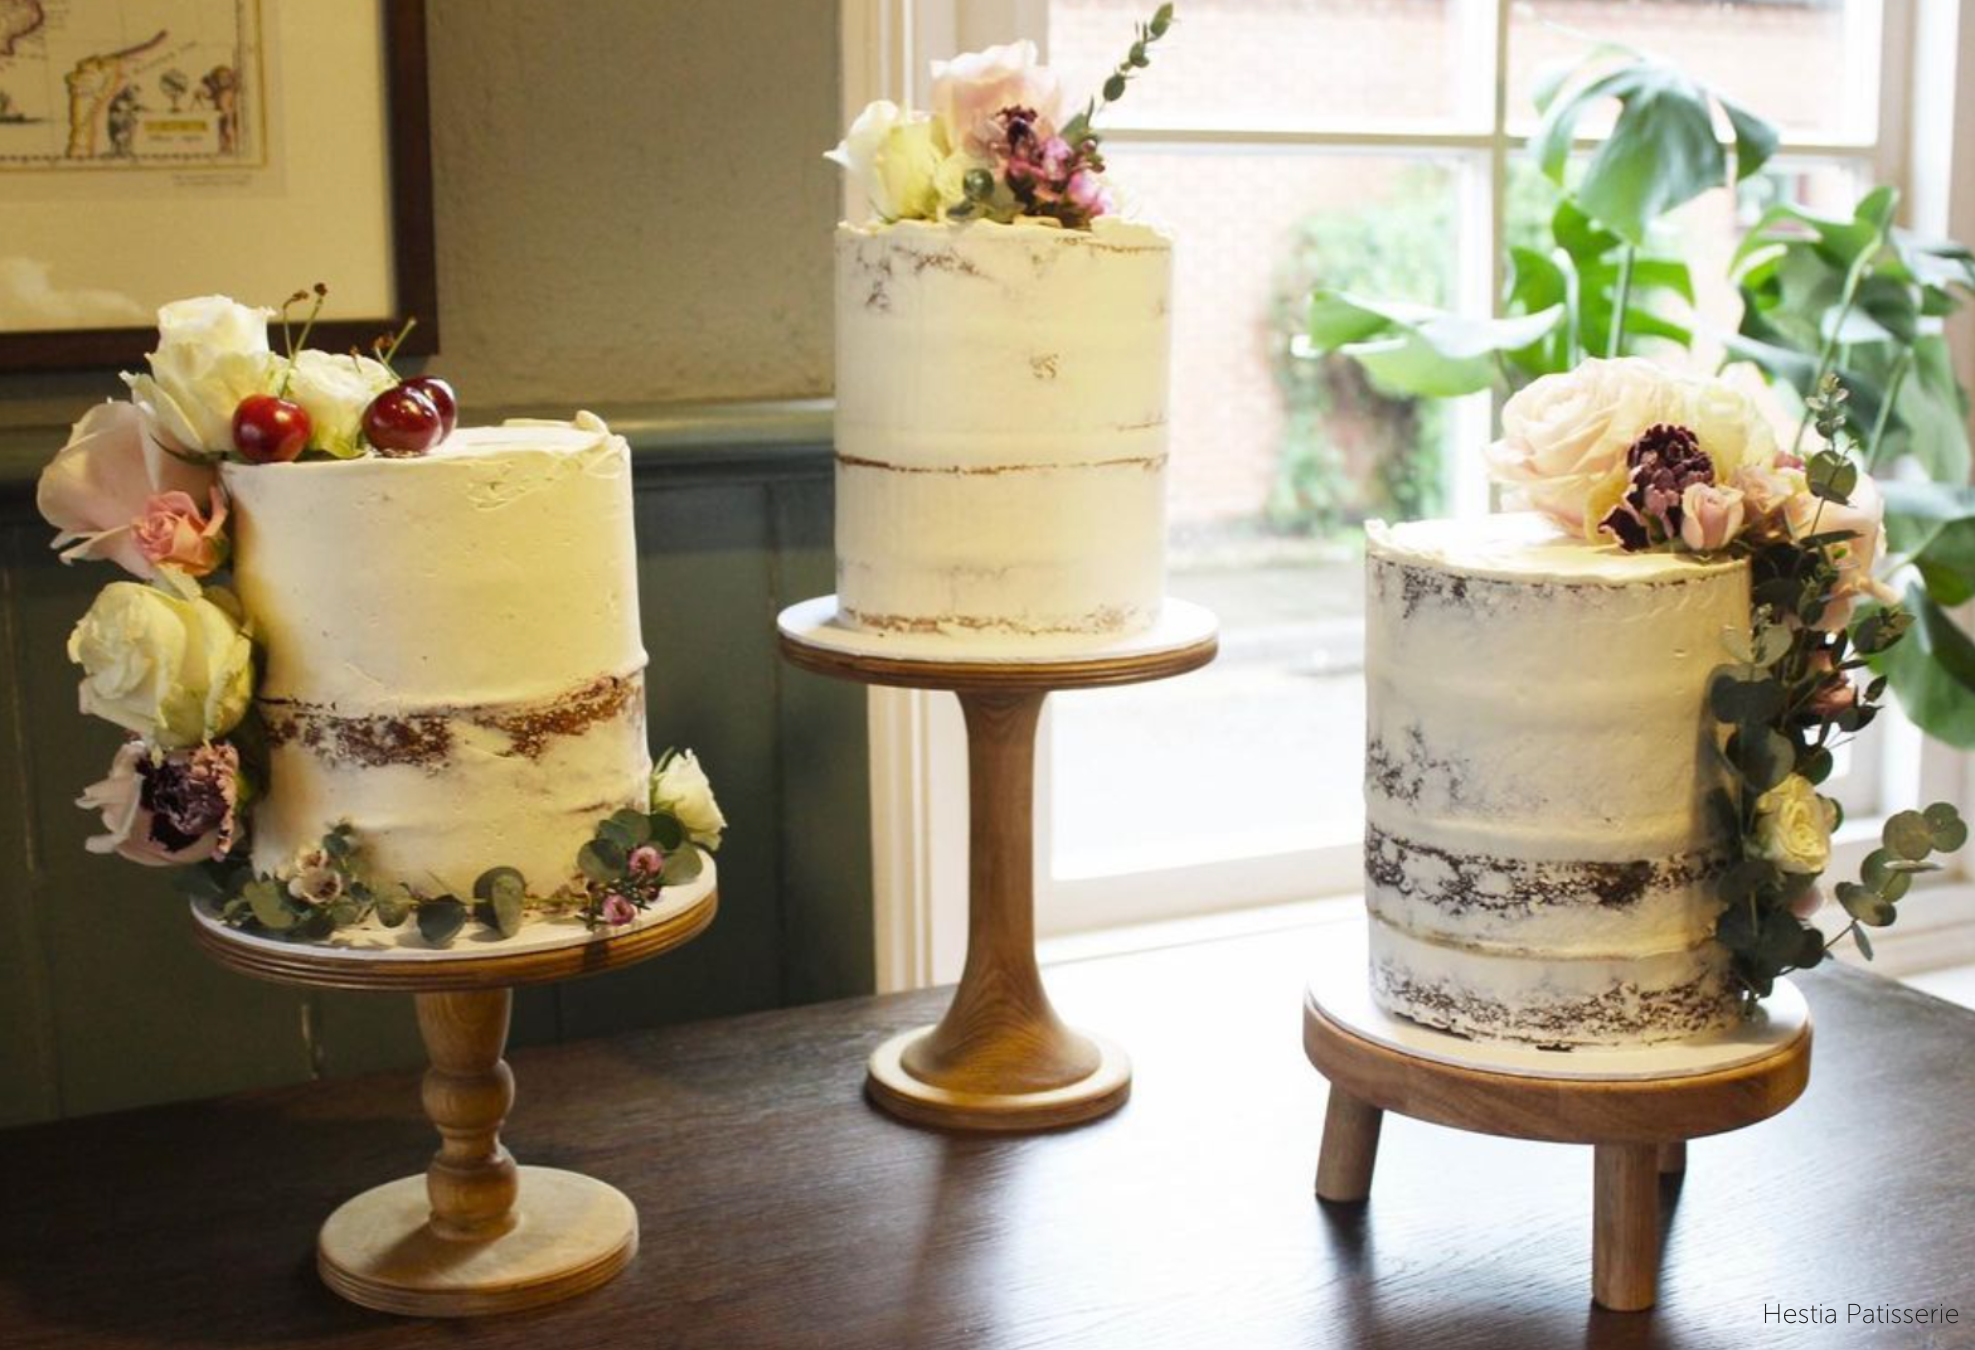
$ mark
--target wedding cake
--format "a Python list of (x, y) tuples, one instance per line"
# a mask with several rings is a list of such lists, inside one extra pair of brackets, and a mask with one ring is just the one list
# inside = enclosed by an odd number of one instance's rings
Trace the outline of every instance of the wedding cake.
[(1708, 677), (1723, 658), (1723, 634), (1749, 628), (1748, 564), (1667, 553), (1629, 553), (1571, 538), (1539, 516), (1523, 513), (1466, 521), (1423, 522), (1368, 530), (1366, 872), (1373, 993), (1387, 1010), (1465, 1035), (1553, 1044), (1606, 1044), (1680, 1037), (1726, 1024), (1737, 1012), (1726, 952), (1711, 939), (1721, 906), (1712, 889), (1729, 849), (1707, 801), (1723, 777), (1711, 726), (1703, 718)]
[(998, 640), (1068, 635), (1104, 638), (1140, 631), (1154, 622), (1163, 596), (1171, 259), (1170, 241), (1149, 227), (1100, 218), (1087, 230), (987, 220), (956, 224), (910, 221), (839, 229), (837, 236), (836, 585), (842, 619), (858, 629)]
[(1079, 647), (1144, 631), (1158, 619), (1163, 595), (1172, 250), (1166, 235), (1117, 216), (1092, 115), (1118, 98), (1172, 18), (1165, 10), (1140, 29), (1134, 55), (1079, 112), (1069, 112), (1054, 74), (1036, 63), (1033, 44), (1019, 43), (933, 64), (932, 112), (910, 112), (883, 101), (866, 108), (834, 153), (869, 202), (873, 223), (839, 226), (836, 237), (836, 535), (838, 622), (865, 633), (949, 636), (972, 650)]
[(473, 916), (505, 938), (532, 915), (608, 929), (634, 923), (666, 887), (694, 881), (725, 823), (691, 752), (666, 752), (655, 769), (644, 738), (645, 698), (629, 446), (595, 417), (458, 430), (454, 391), (436, 377), (400, 378), (390, 367), (395, 341), (371, 356), (335, 356), (303, 346), (326, 292), (319, 286), (299, 336), (279, 355), (268, 346), (268, 312), (214, 296), (165, 306), (147, 371), (125, 376), (132, 397), (92, 408), (42, 475), (37, 500), (68, 560), (102, 558), (130, 575), (105, 587), (70, 637), (69, 655), (82, 669), (81, 708), (125, 730), (109, 771), (78, 802), (103, 818), (87, 847), (147, 865), (186, 867), (188, 889), (219, 922), (289, 939), (324, 940), (349, 927), (396, 928), (415, 915), (420, 940), (443, 945)]
[[(1760, 408), (1736, 387), (1625, 357), (1541, 377), (1507, 401), (1488, 467), (1518, 512), (1485, 519), (1368, 528), (1366, 871), (1371, 993), (1388, 1013), (1465, 1036), (1555, 1048), (1636, 1046), (1707, 1035), (1754, 1011), (1782, 974), (1820, 964), (1835, 942), (1809, 920), (1821, 905), (1839, 807), (1818, 789), (1834, 770), (1833, 748), (1871, 722), (1885, 682), (1856, 683), (1853, 673), (1900, 641), (1909, 619), (1873, 572), (1882, 550), (1879, 491), (1844, 448), (1843, 395), (1827, 386), (1810, 400), (1821, 447), (1802, 457), (1780, 449)], [(1893, 813), (1856, 879), (1832, 887), (1868, 957), (1862, 926), (1884, 926), (1931, 854), (1960, 848), (1968, 830), (1951, 804)]]

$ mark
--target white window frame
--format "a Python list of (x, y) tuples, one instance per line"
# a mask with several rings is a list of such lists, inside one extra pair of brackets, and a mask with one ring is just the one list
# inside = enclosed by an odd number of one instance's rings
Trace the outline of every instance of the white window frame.
[[(966, 927), (966, 789), (964, 732), (952, 695), (874, 688), (869, 693), (878, 986), (884, 992), (957, 979)], [(1877, 128), (1871, 141), (1786, 141), (1777, 158), (1849, 161), (1880, 183), (1900, 184), (1905, 220), (1922, 231), (1975, 239), (1975, 135), (1953, 136), (1955, 126), (1975, 127), (1975, 0), (1866, 0), (1847, 48), (1879, 52)], [(1112, 145), (1232, 145), (1376, 152), (1457, 161), (1470, 227), (1464, 234), (1456, 293), (1469, 308), (1491, 308), (1502, 291), (1501, 213), (1509, 161), (1528, 141), (1512, 127), (1505, 52), (1513, 0), (1464, 0), (1469, 45), (1495, 71), (1492, 81), (1471, 91), (1463, 115), (1473, 123), (1487, 101), (1487, 131), (1256, 127), (1108, 127)], [(1048, 716), (1045, 712), (1037, 784), (1038, 932), (1060, 941), (1090, 931), (1355, 892), (1361, 875), (1358, 842), (1102, 877), (1059, 880), (1050, 873)], [(844, 124), (874, 98), (924, 107), (931, 59), (1027, 35), (1047, 54), (1048, 0), (841, 0)], [(1900, 719), (1889, 718), (1878, 776), (1882, 812), (1942, 797), (1975, 809), (1975, 758), (1926, 740)], [(1921, 948), (1975, 961), (1975, 887), (1965, 862), (1933, 887), (1927, 906), (1902, 906), (1917, 919), (1881, 939), (1881, 969), (1911, 966)], [(1833, 864), (1834, 876), (1853, 869), (1876, 840), (1879, 816), (1847, 822)], [(1451, 503), (1456, 513), (1475, 510), (1488, 500), (1477, 456), (1457, 456)], [(1458, 403), (1454, 431), (1465, 444), (1481, 444), (1491, 435), (1491, 399), (1484, 394)], [(1975, 316), (1964, 315), (1954, 336), (1964, 381), (1975, 387)], [(1913, 118), (1910, 107), (1951, 103), (1953, 117)], [(865, 207), (845, 194), (846, 218), (862, 218)]]

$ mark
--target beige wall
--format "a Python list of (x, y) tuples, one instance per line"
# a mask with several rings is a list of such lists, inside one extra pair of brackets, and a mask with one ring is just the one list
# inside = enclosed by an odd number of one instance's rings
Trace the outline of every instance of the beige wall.
[[(831, 387), (829, 231), (837, 206), (835, 170), (819, 157), (838, 137), (836, 3), (824, 0), (429, 0), (437, 236), (444, 351), (434, 366), (452, 378), (472, 406), (585, 404), (818, 395)], [(69, 422), (92, 397), (118, 392), (108, 375), (0, 375), (0, 426)]]

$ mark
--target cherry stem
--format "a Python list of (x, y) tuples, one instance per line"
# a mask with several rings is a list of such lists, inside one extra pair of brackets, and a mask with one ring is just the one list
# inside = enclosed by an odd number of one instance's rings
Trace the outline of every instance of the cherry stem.
[(408, 316), (407, 320), (378, 358), (395, 379), (396, 373), (392, 367), (394, 359), (402, 344), (417, 324), (416, 316)]
[(313, 288), (313, 302), (298, 339), (291, 336), (288, 318), (288, 308), (305, 297), (299, 292), (284, 304), (281, 312), (284, 342), (287, 352), (287, 362), (281, 383), (275, 394), (276, 398), (285, 398), (291, 381), (297, 352), (307, 341), (326, 300), (327, 286), (319, 281)]

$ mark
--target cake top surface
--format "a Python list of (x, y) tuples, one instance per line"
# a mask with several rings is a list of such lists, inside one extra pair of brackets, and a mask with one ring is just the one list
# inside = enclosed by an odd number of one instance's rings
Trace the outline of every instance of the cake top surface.
[(604, 423), (590, 415), (581, 414), (575, 422), (516, 420), (498, 426), (459, 428), (430, 450), (415, 456), (365, 455), (348, 459), (307, 459), (279, 465), (224, 464), (222, 472), (231, 484), (270, 471), (332, 473), (361, 467), (377, 472), (405, 472), (422, 466), (493, 459), (508, 455), (532, 453), (575, 456), (607, 446), (616, 439)]
[(1467, 519), (1442, 519), (1391, 524), (1374, 520), (1366, 526), (1368, 552), (1372, 557), (1427, 566), (1441, 571), (1484, 578), (1591, 585), (1625, 585), (1688, 579), (1731, 572), (1746, 565), (1738, 558), (1707, 560), (1688, 554), (1665, 552), (1628, 552), (1612, 543), (1590, 543), (1568, 533), (1537, 512), (1514, 512)]
[(992, 220), (944, 221), (909, 219), (861, 224), (839, 223), (838, 237), (895, 238), (901, 240), (942, 241), (963, 240), (988, 244), (999, 242), (1029, 243), (1047, 239), (1061, 241), (1064, 246), (1095, 246), (1123, 250), (1171, 250), (1171, 236), (1149, 224), (1106, 216), (1095, 219), (1087, 229), (1067, 229), (1051, 218), (1021, 217), (1007, 223)]

